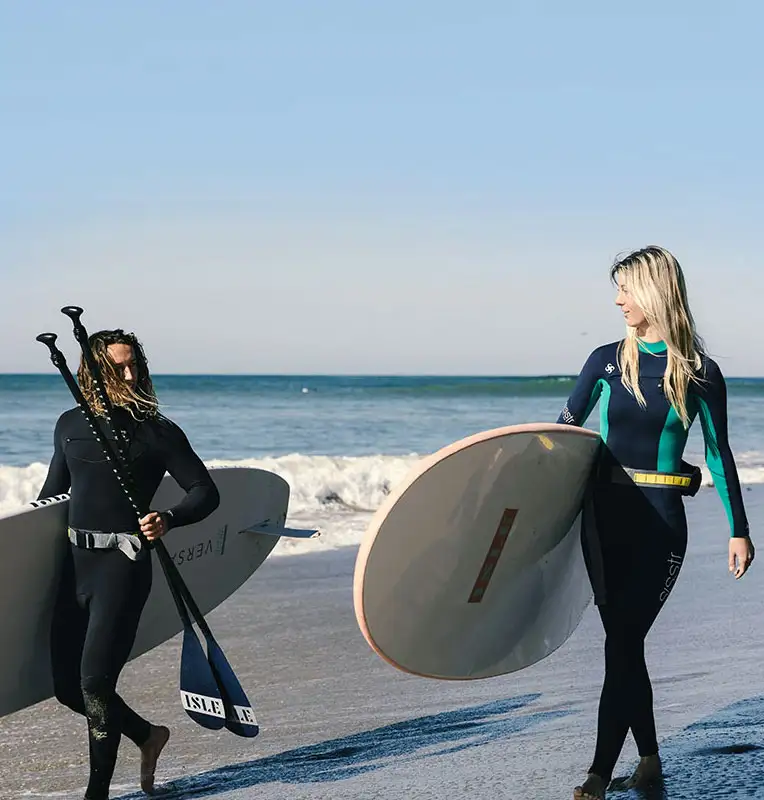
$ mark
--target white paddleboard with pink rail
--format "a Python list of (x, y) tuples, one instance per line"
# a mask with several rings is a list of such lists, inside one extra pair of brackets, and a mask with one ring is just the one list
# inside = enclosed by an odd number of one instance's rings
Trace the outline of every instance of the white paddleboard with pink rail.
[(602, 439), (595, 432), (573, 426), (541, 423), (506, 427), (480, 433), (451, 444), (421, 461), (375, 514), (357, 556), (354, 580), (354, 605), (359, 628), (374, 651), (393, 666), (419, 676), (443, 679), (478, 679), (514, 672), (544, 659), (565, 642), (578, 625), (592, 595), (581, 548), (580, 513), (587, 483)]

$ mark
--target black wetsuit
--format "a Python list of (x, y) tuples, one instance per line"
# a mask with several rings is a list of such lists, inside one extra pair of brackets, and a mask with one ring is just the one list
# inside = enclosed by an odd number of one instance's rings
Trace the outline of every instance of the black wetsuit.
[[(134, 561), (118, 549), (85, 549), (71, 545), (66, 559), (51, 630), (51, 653), (56, 698), (88, 719), (90, 753), (90, 779), (86, 796), (90, 800), (106, 800), (122, 732), (139, 747), (147, 741), (151, 725), (130, 709), (116, 693), (117, 680), (133, 646), (140, 616), (152, 585), (151, 560), (144, 549)], [(137, 532), (138, 520), (80, 409), (73, 409), (60, 416), (55, 429), (53, 458), (39, 498), (48, 497), (70, 491), (69, 526), (79, 530), (119, 533)], [(166, 471), (170, 473), (187, 494), (170, 510), (173, 527), (197, 522), (211, 513), (219, 503), (217, 488), (179, 426), (160, 416), (137, 423), (124, 409), (115, 409), (114, 419), (128, 434), (127, 452), (135, 485), (136, 503), (147, 508)], [(100, 425), (107, 438), (112, 438), (104, 422)]]
[[(674, 489), (613, 482), (613, 474), (621, 468), (674, 473), (686, 471), (682, 456), (689, 434), (664, 395), (662, 382), (668, 361), (665, 343), (639, 343), (639, 380), (647, 406), (642, 408), (621, 382), (617, 342), (596, 349), (588, 359), (558, 422), (582, 426), (596, 404), (600, 402), (600, 428), (604, 445), (593, 489), (593, 508), (604, 576), (604, 591), (598, 604), (606, 634), (605, 651), (606, 669), (599, 709), (597, 745), (591, 771), (609, 781), (630, 727), (641, 757), (658, 753), (651, 686), (644, 657), (644, 640), (678, 576), (687, 545), (687, 527), (682, 495)], [(706, 461), (725, 508), (733, 536), (748, 536), (748, 527), (736, 467), (728, 441), (726, 384), (717, 364), (705, 356), (699, 375), (701, 383), (690, 382), (687, 402), (690, 419), (700, 418), (706, 449)], [(591, 575), (592, 554), (586, 553)]]

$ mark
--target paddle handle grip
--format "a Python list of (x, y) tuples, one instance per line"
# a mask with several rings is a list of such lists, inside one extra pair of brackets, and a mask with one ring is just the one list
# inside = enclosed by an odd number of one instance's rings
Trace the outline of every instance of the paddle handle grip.
[(61, 312), (72, 320), (74, 330), (74, 334), (77, 341), (82, 344), (83, 340), (87, 342), (87, 334), (80, 320), (81, 316), (84, 312), (82, 308), (77, 306), (66, 306), (61, 309)]

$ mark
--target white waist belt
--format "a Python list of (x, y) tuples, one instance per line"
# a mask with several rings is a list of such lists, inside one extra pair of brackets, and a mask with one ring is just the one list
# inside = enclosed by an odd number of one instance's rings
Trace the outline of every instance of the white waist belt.
[(138, 559), (142, 551), (142, 541), (136, 533), (128, 532), (116, 533), (75, 529), (68, 527), (68, 538), (75, 546), (86, 549), (118, 549), (134, 562)]

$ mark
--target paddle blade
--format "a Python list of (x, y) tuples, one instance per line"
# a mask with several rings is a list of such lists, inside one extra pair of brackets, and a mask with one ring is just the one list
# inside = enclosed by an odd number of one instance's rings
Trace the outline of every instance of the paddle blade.
[(180, 693), (184, 709), (194, 722), (203, 727), (214, 730), (221, 729), (226, 723), (226, 709), (214, 673), (195, 632), (189, 624), (184, 629), (180, 675)]
[(231, 667), (216, 640), (207, 639), (209, 663), (215, 674), (225, 707), (226, 714), (225, 727), (233, 733), (239, 736), (251, 738), (258, 735), (259, 730), (254, 711)]

